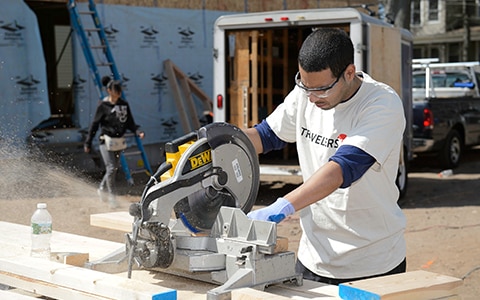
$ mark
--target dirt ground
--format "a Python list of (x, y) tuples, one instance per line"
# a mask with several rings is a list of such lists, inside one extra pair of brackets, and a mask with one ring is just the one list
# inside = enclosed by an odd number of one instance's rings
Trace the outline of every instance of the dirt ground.
[[(406, 232), (408, 270), (425, 270), (464, 279), (463, 286), (459, 289), (463, 300), (477, 300), (480, 293), (480, 183), (480, 149), (473, 149), (468, 152), (459, 168), (454, 170), (454, 176), (440, 179), (434, 159), (417, 158), (411, 164), (408, 190), (402, 206), (408, 220)], [(67, 167), (63, 168), (24, 159), (5, 159), (1, 163), (0, 193), (1, 221), (10, 222), (27, 225), (38, 202), (46, 202), (53, 219), (54, 230), (124, 243), (124, 234), (116, 231), (90, 226), (89, 215), (97, 213), (127, 210), (131, 202), (139, 201), (143, 185), (149, 180), (145, 174), (135, 175), (135, 186), (129, 187), (122, 178), (118, 178), (121, 186), (120, 207), (114, 210), (109, 209), (108, 205), (99, 200), (96, 193), (98, 178), (87, 178), (71, 173)], [(262, 180), (256, 208), (269, 203), (300, 184), (300, 178), (293, 176), (262, 176)], [(278, 235), (288, 237), (290, 250), (295, 251), (301, 234), (297, 213), (282, 222), (278, 227)]]

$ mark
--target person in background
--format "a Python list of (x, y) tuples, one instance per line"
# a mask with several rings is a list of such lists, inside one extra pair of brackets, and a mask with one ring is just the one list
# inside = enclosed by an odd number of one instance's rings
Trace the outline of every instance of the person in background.
[(406, 271), (406, 243), (404, 237), (406, 218), (397, 203), (399, 192), (395, 184), (405, 123), (402, 101), (392, 88), (373, 79), (364, 72), (357, 72), (354, 63), (354, 48), (348, 34), (341, 29), (323, 28), (312, 32), (302, 44), (298, 57), (299, 72), (295, 76), (296, 85), (279, 106), (261, 123), (245, 130), (258, 152), (263, 153), (284, 147), (286, 143), (296, 143), (299, 162), (304, 180), (302, 184), (270, 205), (247, 213), (250, 219), (279, 222), (289, 215), (299, 212), (302, 234), (298, 249), (296, 271), (303, 274), (304, 279), (338, 285), (345, 282)]
[(122, 88), (120, 81), (111, 81), (106, 85), (107, 89), (108, 95), (104, 101), (100, 101), (97, 107), (94, 118), (90, 126), (84, 145), (84, 151), (90, 154), (93, 138), (95, 137), (99, 127), (101, 128), (99, 149), (105, 166), (105, 173), (99, 187), (98, 192), (102, 201), (106, 201), (105, 186), (108, 193), (108, 201), (111, 208), (119, 207), (115, 192), (115, 179), (119, 164), (120, 155), (121, 151), (109, 151), (106, 146), (104, 136), (107, 135), (110, 137), (123, 137), (127, 130), (129, 130), (141, 138), (144, 138), (144, 132), (136, 130), (138, 127), (135, 122), (127, 101), (121, 98)]

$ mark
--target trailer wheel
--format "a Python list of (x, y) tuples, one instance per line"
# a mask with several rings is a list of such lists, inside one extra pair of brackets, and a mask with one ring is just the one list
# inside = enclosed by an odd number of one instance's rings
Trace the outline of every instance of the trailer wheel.
[(452, 129), (447, 136), (443, 149), (440, 151), (439, 156), (441, 167), (446, 169), (458, 167), (461, 157), (463, 153), (463, 141), (460, 134), (457, 129)]
[(407, 152), (404, 148), (403, 145), (400, 153), (399, 162), (399, 163), (396, 181), (395, 180), (396, 185), (399, 190), (399, 200), (398, 202), (401, 206), (402, 202), (401, 200), (405, 195), (407, 191), (408, 179), (408, 161)]

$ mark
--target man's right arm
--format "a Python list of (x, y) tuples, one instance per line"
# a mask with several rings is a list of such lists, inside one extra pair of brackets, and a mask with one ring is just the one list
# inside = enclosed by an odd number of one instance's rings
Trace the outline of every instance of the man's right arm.
[(249, 138), (253, 145), (255, 149), (257, 154), (259, 154), (263, 153), (263, 147), (262, 143), (261, 138), (256, 128), (248, 128), (243, 130), (244, 132)]
[(273, 132), (271, 128), (264, 119), (260, 124), (255, 125), (253, 128), (249, 128), (244, 131), (250, 139), (254, 146), (258, 154), (263, 153), (267, 153), (273, 150), (277, 150), (282, 149), (288, 144), (282, 140)]

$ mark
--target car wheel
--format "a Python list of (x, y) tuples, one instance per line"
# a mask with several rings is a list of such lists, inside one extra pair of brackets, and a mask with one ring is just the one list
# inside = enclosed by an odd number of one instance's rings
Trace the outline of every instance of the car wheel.
[(408, 165), (407, 150), (406, 152), (403, 146), (400, 154), (399, 163), (396, 181), (395, 182), (399, 190), (399, 199), (402, 199), (405, 195), (407, 191), (408, 179)]
[(441, 167), (446, 169), (458, 167), (461, 158), (463, 147), (463, 142), (460, 134), (457, 130), (453, 129), (449, 133), (446, 138), (444, 147), (440, 153), (440, 158), (439, 156)]

